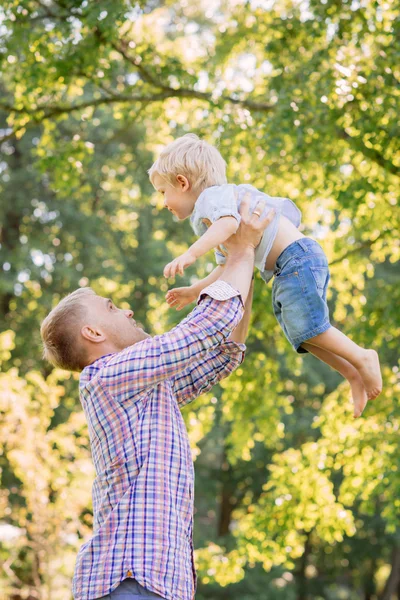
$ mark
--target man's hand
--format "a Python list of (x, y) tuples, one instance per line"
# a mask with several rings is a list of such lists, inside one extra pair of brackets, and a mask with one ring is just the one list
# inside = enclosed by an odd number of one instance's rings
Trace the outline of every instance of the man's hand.
[(250, 200), (247, 195), (243, 201), (240, 208), (241, 220), (237, 233), (232, 236), (224, 244), (228, 251), (228, 255), (224, 271), (219, 279), (228, 283), (240, 293), (243, 302), (245, 303), (250, 289), (252, 275), (254, 270), (255, 250), (261, 240), (264, 230), (271, 222), (275, 214), (275, 210), (271, 210), (266, 216), (262, 216), (266, 203), (262, 200), (257, 203), (255, 210), (250, 216), (249, 211)]
[(186, 268), (192, 264), (196, 261), (196, 257), (189, 251), (185, 252), (185, 253), (178, 257), (168, 264), (166, 266), (164, 269), (164, 277), (168, 278), (175, 277), (177, 273), (182, 276), (183, 276), (185, 268)]
[(255, 250), (262, 238), (264, 231), (274, 218), (275, 214), (274, 209), (269, 210), (266, 215), (263, 214), (265, 209), (265, 202), (261, 197), (252, 214), (250, 214), (250, 193), (245, 195), (240, 207), (241, 222), (237, 232), (228, 239), (224, 244), (229, 254), (236, 253), (241, 253), (247, 249)]

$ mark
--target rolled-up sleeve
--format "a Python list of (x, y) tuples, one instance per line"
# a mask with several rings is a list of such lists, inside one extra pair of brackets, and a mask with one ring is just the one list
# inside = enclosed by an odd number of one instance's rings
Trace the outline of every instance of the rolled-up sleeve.
[(228, 376), (243, 362), (245, 354), (246, 346), (229, 340), (222, 344), (216, 349), (210, 352), (202, 359), (195, 363), (181, 375), (175, 378), (173, 382), (173, 390), (181, 408), (202, 394), (206, 393), (217, 383)]
[[(182, 386), (176, 383), (178, 379), (196, 365), (198, 375), (202, 374), (203, 380), (206, 375), (206, 368), (200, 364), (205, 359), (210, 359), (210, 354), (224, 343), (243, 317), (243, 303), (239, 293), (225, 282), (217, 281), (203, 290), (196, 307), (178, 326), (166, 334), (147, 339), (125, 349), (112, 357), (102, 371), (101, 380), (104, 387), (119, 401), (125, 401), (144, 389), (152, 387), (165, 380), (173, 380), (182, 393), (185, 386), (182, 379)], [(218, 370), (223, 368), (219, 358), (215, 357), (216, 363)]]
[[(245, 353), (246, 346), (229, 340), (226, 340), (215, 349), (209, 352), (199, 360), (194, 362), (191, 366), (180, 375), (174, 378), (173, 384), (173, 388), (179, 404), (182, 407), (200, 395), (208, 391), (217, 383), (229, 375), (243, 362)], [(229, 306), (223, 304), (231, 297), (232, 293), (237, 293), (232, 287), (224, 282), (217, 281), (202, 291), (197, 302), (202, 302), (207, 296), (211, 296), (214, 300), (218, 300), (220, 304), (218, 310), (225, 311)]]

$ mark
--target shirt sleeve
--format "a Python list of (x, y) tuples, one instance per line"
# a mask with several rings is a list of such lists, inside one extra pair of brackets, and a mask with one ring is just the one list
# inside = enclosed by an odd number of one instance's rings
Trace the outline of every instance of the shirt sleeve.
[(180, 375), (174, 378), (173, 383), (173, 390), (181, 408), (202, 394), (207, 392), (217, 383), (232, 373), (244, 360), (246, 346), (232, 341), (226, 341), (216, 349), (210, 352), (203, 358)]
[(234, 184), (226, 184), (226, 185), (216, 186), (206, 189), (200, 197), (198, 203), (196, 203), (196, 217), (197, 221), (209, 220), (212, 224), (222, 217), (231, 216), (235, 218), (240, 225), (241, 217), (238, 210), (237, 195)]
[(214, 250), (214, 251), (216, 262), (219, 265), (224, 265), (226, 262), (226, 257), (218, 248)]
[(121, 402), (128, 400), (134, 395), (163, 381), (176, 378), (194, 365), (198, 365), (211, 352), (223, 344), (240, 321), (244, 310), (240, 294), (225, 282), (217, 281), (203, 290), (196, 307), (179, 325), (166, 334), (147, 339), (131, 346), (116, 354), (108, 361), (101, 373), (101, 383), (115, 399)]

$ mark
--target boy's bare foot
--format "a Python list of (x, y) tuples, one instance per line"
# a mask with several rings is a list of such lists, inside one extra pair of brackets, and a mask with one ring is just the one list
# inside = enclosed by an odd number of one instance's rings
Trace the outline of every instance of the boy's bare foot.
[(364, 351), (364, 355), (362, 358), (362, 364), (358, 370), (366, 390), (368, 399), (371, 400), (377, 397), (382, 392), (382, 379), (378, 354), (375, 350), (370, 349)]
[(355, 375), (348, 379), (350, 385), (354, 408), (354, 417), (360, 417), (368, 401), (367, 393), (360, 375), (356, 370), (354, 371)]

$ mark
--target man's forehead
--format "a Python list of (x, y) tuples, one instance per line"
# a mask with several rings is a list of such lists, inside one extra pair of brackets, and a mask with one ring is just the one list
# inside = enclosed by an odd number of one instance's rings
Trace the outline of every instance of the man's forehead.
[(89, 294), (85, 299), (85, 301), (86, 305), (95, 306), (107, 306), (107, 304), (110, 300), (111, 299), (100, 296), (96, 294)]

